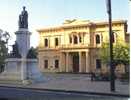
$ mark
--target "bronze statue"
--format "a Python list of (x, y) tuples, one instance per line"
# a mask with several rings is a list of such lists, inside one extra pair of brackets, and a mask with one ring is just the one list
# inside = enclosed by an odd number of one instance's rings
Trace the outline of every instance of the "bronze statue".
[(23, 10), (19, 16), (19, 28), (24, 28), (28, 29), (28, 13), (25, 9), (25, 5), (23, 8)]
[(18, 45), (16, 41), (15, 42), (14, 46), (13, 44), (12, 47), (12, 52), (7, 56), (10, 58), (21, 58), (21, 56), (18, 49)]

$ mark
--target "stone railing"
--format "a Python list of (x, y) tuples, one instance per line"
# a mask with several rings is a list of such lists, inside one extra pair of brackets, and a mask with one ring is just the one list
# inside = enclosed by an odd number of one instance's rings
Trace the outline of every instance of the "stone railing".
[(75, 48), (73, 49), (78, 48), (88, 48), (90, 46), (88, 44), (84, 45), (86, 44), (65, 44), (57, 46), (52, 46), (46, 47), (42, 46), (37, 49), (42, 50), (51, 50), (56, 49), (54, 50), (60, 49), (64, 49), (65, 48), (66, 49)]

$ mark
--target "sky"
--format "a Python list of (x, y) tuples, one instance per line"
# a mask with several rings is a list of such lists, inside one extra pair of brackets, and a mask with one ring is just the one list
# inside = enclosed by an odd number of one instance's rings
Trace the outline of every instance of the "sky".
[[(0, 6), (0, 29), (1, 29), (10, 33), (11, 37), (9, 44), (11, 45), (13, 44), (15, 40), (15, 36), (14, 31), (15, 33), (18, 29), (18, 17), (22, 10), (22, 6), (26, 6), (26, 10), (28, 11), (29, 16), (28, 20), (29, 24), (29, 31), (32, 32), (31, 39), (31, 46), (35, 46), (34, 47), (38, 46), (39, 38), (39, 36), (36, 30), (42, 28), (49, 26), (53, 26), (60, 25), (65, 21), (63, 20), (71, 19), (75, 19), (88, 20), (95, 21), (99, 20), (103, 21), (107, 20), (108, 22), (108, 19), (106, 7), (106, 0), (0, 0), (1, 1)], [(129, 0), (112, 0), (112, 19), (114, 20), (118, 19), (129, 20)]]

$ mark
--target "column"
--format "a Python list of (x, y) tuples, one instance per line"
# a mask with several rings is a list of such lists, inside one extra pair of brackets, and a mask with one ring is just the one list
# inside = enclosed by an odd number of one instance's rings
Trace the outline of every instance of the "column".
[(79, 72), (82, 72), (82, 52), (79, 52)]
[(60, 60), (59, 71), (62, 72), (63, 61), (62, 56), (62, 51), (60, 54)]
[(90, 68), (88, 67), (90, 67), (89, 63), (90, 65), (89, 60), (89, 51), (86, 51), (86, 72), (89, 73), (90, 72)]
[(69, 72), (69, 67), (68, 69), (69, 65), (69, 53), (67, 51), (66, 56), (66, 72)]
[(84, 32), (82, 35), (82, 44), (84, 44)]
[(40, 41), (39, 46), (42, 47), (44, 46), (43, 40), (44, 42), (44, 40), (42, 36), (40, 36)]
[(79, 34), (78, 36), (77, 34), (78, 44), (80, 43), (79, 36)]
[(65, 57), (64, 53), (61, 52), (60, 55), (60, 66), (59, 71), (61, 72), (65, 71), (65, 65), (66, 67), (65, 62)]
[(73, 71), (72, 66), (73, 63), (71, 54), (69, 54), (68, 59), (68, 71), (71, 72)]

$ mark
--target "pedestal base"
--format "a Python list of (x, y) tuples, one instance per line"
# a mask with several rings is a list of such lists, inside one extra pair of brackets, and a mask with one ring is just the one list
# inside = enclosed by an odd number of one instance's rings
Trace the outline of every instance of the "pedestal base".
[[(18, 81), (23, 83), (21, 84), (27, 85), (33, 83), (31, 82), (42, 81), (44, 80), (44, 78), (42, 74), (39, 70), (38, 67), (38, 63), (37, 59), (26, 59), (26, 63), (25, 61), (26, 65), (24, 66), (22, 66), (22, 62), (23, 60), (19, 58), (20, 59), (16, 58), (8, 58), (10, 59), (6, 59), (6, 64), (5, 69), (3, 73), (0, 73), (0, 81), (12, 81), (16, 82)], [(22, 70), (23, 68), (21, 67), (26, 67), (26, 71), (24, 73)], [(23, 74), (25, 78), (23, 80)]]

